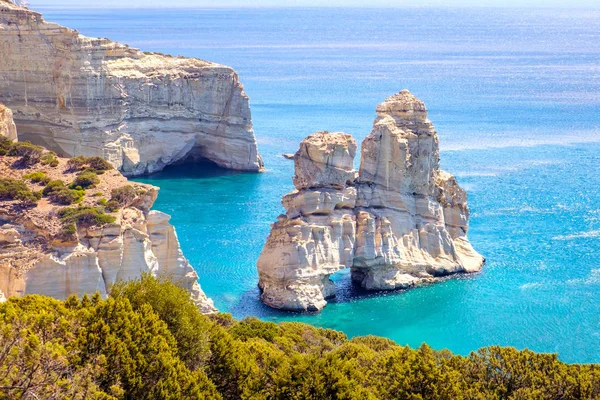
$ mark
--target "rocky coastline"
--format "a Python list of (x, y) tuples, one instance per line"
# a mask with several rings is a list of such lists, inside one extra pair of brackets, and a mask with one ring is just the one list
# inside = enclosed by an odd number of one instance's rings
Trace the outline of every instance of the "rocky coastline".
[(71, 159), (61, 158), (42, 148), (28, 143), (10, 140), (13, 133), (9, 110), (5, 108), (2, 114), (7, 118), (0, 122), (0, 272), (0, 300), (32, 294), (46, 295), (63, 300), (70, 296), (99, 293), (105, 298), (115, 282), (137, 279), (146, 274), (171, 280), (189, 291), (192, 299), (203, 313), (217, 312), (212, 302), (203, 292), (198, 282), (198, 276), (182, 253), (174, 227), (169, 222), (170, 216), (151, 208), (158, 194), (159, 187), (131, 182), (102, 159), (81, 157)]

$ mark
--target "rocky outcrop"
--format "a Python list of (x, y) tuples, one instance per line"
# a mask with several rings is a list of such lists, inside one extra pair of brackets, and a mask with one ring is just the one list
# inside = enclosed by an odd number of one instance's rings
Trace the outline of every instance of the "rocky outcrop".
[(315, 310), (323, 308), (326, 304), (325, 298), (332, 296), (336, 290), (329, 277), (332, 273), (352, 266), (355, 236), (354, 209), (356, 198), (356, 188), (347, 185), (355, 179), (353, 164), (357, 144), (349, 134), (321, 132), (309, 136), (303, 141), (294, 157), (295, 165), (294, 185), (297, 189), (283, 197), (283, 204), (287, 213), (279, 217), (272, 230), (258, 261), (258, 268), (263, 301), (272, 307), (293, 310)]
[(17, 141), (17, 134), (16, 127), (14, 123), (12, 111), (4, 106), (5, 105), (0, 104), (0, 135), (5, 137), (12, 141)]
[(273, 307), (290, 310), (319, 310), (326, 305), (326, 298), (336, 292), (329, 276), (340, 269), (351, 268), (352, 279), (368, 290), (384, 290), (406, 288), (452, 274), (480, 271), (484, 260), (472, 247), (467, 238), (469, 211), (464, 190), (460, 188), (452, 175), (439, 169), (439, 155), (438, 138), (423, 103), (406, 90), (389, 98), (378, 106), (373, 130), (362, 143), (360, 171), (354, 180), (353, 160), (356, 146), (348, 134), (323, 132), (311, 135), (304, 140), (294, 158), (296, 171), (293, 181), (297, 190), (285, 196), (283, 202), (286, 211), (273, 226), (258, 263), (262, 301)]
[[(45, 197), (38, 201), (36, 206), (24, 206), (18, 201), (0, 200), (0, 298), (33, 294), (41, 294), (62, 299), (74, 294), (79, 296), (98, 292), (105, 297), (111, 285), (118, 281), (125, 281), (138, 278), (144, 273), (167, 278), (189, 290), (194, 301), (204, 313), (216, 312), (212, 301), (204, 294), (198, 282), (198, 276), (182, 253), (174, 227), (169, 223), (170, 217), (158, 211), (149, 211), (158, 194), (158, 187), (130, 182), (117, 171), (111, 170), (97, 176), (101, 181), (93, 188), (87, 190), (82, 202), (78, 206), (97, 207), (111, 197), (111, 189), (129, 187), (134, 195), (121, 207), (109, 215), (115, 216), (115, 221), (101, 225), (77, 224), (75, 233), (66, 234), (59, 212), (66, 207), (52, 203)], [(44, 172), (49, 179), (71, 182), (77, 173), (69, 170), (66, 159), (60, 159), (57, 166), (39, 164), (27, 169), (13, 167), (16, 157), (0, 156), (0, 174), (2, 178), (23, 179), (23, 175), (35, 171)], [(41, 190), (44, 185), (25, 180), (32, 190)]]
[(0, 101), (12, 109), (20, 138), (41, 145), (63, 156), (98, 155), (108, 160), (126, 175), (135, 175), (157, 171), (170, 164), (205, 159), (225, 168), (258, 172), (263, 167), (253, 132), (248, 99), (235, 71), (229, 67), (201, 60), (148, 53), (105, 39), (88, 38), (73, 30), (45, 21), (40, 14), (7, 2), (0, 2)]

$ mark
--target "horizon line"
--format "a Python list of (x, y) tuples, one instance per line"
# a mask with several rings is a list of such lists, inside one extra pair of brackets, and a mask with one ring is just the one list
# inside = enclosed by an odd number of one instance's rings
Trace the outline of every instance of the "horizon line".
[(233, 5), (223, 6), (182, 6), (175, 5), (167, 7), (161, 6), (122, 6), (118, 5), (110, 6), (91, 6), (53, 5), (44, 5), (34, 6), (30, 5), (26, 7), (33, 11), (40, 9), (98, 10), (103, 10), (126, 9), (130, 10), (155, 9), (203, 10), (252, 9), (378, 9), (425, 9), (429, 8), (442, 9), (497, 9), (516, 10), (520, 9), (543, 10), (596, 10), (600, 11), (600, 5), (596, 6), (585, 5), (579, 6), (567, 6), (525, 5), (514, 5), (510, 6), (498, 5), (456, 5), (452, 6), (446, 5), (408, 5), (386, 6), (329, 6), (325, 5), (321, 6), (281, 6), (277, 5), (237, 6)]

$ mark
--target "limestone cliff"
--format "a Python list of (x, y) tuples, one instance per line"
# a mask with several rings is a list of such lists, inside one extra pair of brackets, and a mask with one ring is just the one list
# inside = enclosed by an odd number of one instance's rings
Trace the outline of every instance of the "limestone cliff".
[[(70, 182), (80, 182), (82, 176), (89, 176), (88, 170), (79, 170), (68, 163), (68, 159), (54, 158), (54, 163), (39, 162), (24, 167), (18, 157), (6, 155), (0, 158), (0, 298), (30, 294), (41, 294), (63, 299), (73, 294), (80, 295), (97, 292), (106, 297), (109, 286), (118, 281), (139, 278), (143, 272), (166, 277), (190, 291), (192, 298), (203, 312), (208, 313), (216, 311), (211, 300), (201, 290), (196, 273), (183, 255), (173, 226), (169, 222), (170, 216), (158, 211), (149, 211), (158, 193), (158, 187), (130, 182), (114, 169), (98, 173), (96, 182), (84, 191), (80, 188), (68, 189)], [(81, 198), (70, 205), (60, 205), (64, 199), (50, 195), (41, 197), (42, 190), (60, 180), (68, 185), (61, 190), (70, 193), (79, 193)], [(40, 200), (27, 202), (12, 198), (7, 186), (23, 183)], [(65, 221), (65, 210), (84, 213), (71, 228)], [(102, 223), (94, 223), (96, 213), (110, 219)]]
[(12, 141), (17, 140), (17, 133), (15, 123), (14, 123), (12, 111), (4, 106), (5, 105), (0, 104), (0, 135), (5, 137)]
[(283, 204), (287, 212), (274, 224), (258, 262), (262, 301), (273, 307), (291, 310), (319, 310), (326, 305), (326, 298), (336, 293), (329, 276), (342, 268), (351, 268), (352, 278), (366, 289), (383, 290), (406, 288), (450, 274), (480, 271), (484, 260), (472, 247), (467, 238), (469, 213), (465, 191), (459, 187), (453, 176), (439, 169), (439, 155), (438, 138), (423, 103), (406, 90), (389, 98), (378, 106), (373, 130), (362, 143), (360, 170), (356, 179), (352, 168), (356, 145), (348, 134), (323, 132), (307, 136), (294, 156), (295, 166), (294, 186), (298, 189), (284, 197)]
[(233, 68), (201, 60), (146, 53), (106, 39), (86, 37), (73, 30), (45, 21), (39, 13), (0, 0), (0, 101), (12, 109), (21, 140), (28, 140), (65, 156), (102, 156), (128, 176), (158, 171), (168, 164), (204, 158), (224, 168), (253, 171), (263, 168), (253, 131), (248, 99)]

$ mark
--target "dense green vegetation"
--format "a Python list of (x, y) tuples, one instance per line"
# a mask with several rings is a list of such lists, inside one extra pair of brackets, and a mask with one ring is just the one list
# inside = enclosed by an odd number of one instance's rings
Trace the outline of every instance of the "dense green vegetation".
[(103, 300), (97, 295), (80, 299), (73, 297), (63, 302), (40, 296), (11, 299), (0, 306), (0, 398), (112, 399), (443, 399), (597, 399), (600, 395), (600, 367), (595, 365), (570, 365), (562, 363), (553, 355), (496, 347), (485, 348), (466, 357), (456, 356), (447, 351), (435, 351), (425, 345), (416, 350), (400, 346), (387, 339), (375, 337), (361, 337), (348, 340), (343, 333), (315, 328), (301, 323), (266, 323), (253, 318), (237, 321), (224, 313), (208, 317), (200, 314), (186, 292), (173, 284), (144, 276), (141, 281), (115, 285), (111, 291), (111, 298)]

